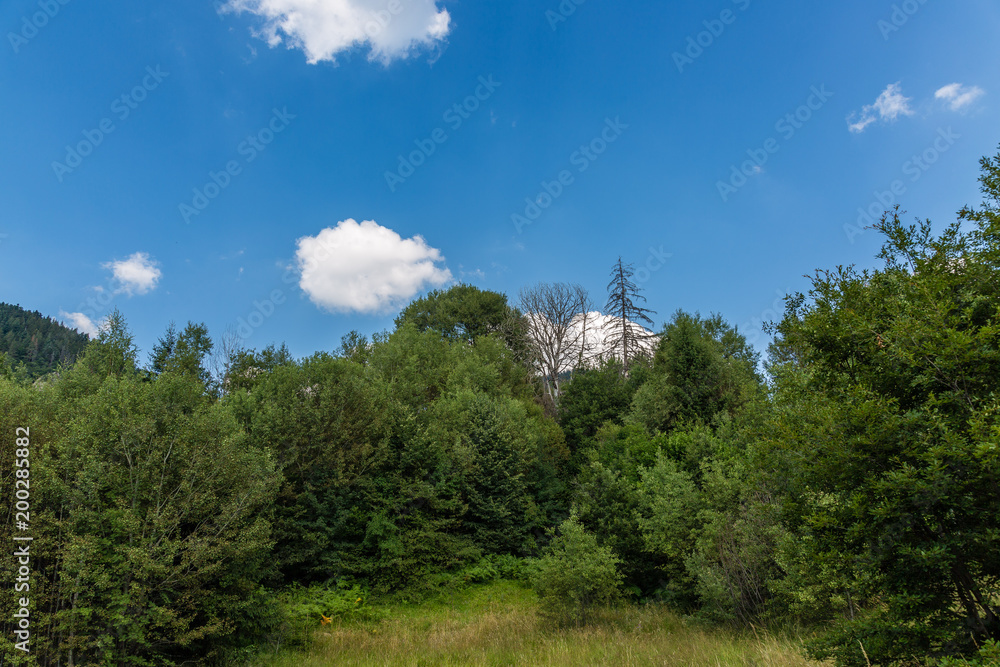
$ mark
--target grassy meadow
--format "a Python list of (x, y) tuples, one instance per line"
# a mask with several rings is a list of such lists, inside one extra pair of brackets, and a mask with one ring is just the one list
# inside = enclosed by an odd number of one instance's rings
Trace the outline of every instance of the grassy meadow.
[(513, 582), (501, 582), (451, 593), (431, 602), (415, 605), (387, 605), (380, 621), (347, 621), (321, 626), (318, 618), (313, 645), (303, 651), (284, 650), (257, 658), (252, 667), (302, 667), (400, 665), (480, 665), (484, 666), (537, 665), (574, 667), (585, 665), (628, 667), (671, 665), (702, 665), (708, 667), (803, 667), (820, 665), (804, 658), (796, 639), (751, 633), (747, 635), (699, 627), (658, 606), (626, 606), (601, 612), (584, 628), (555, 629), (538, 616), (538, 600), (533, 592)]

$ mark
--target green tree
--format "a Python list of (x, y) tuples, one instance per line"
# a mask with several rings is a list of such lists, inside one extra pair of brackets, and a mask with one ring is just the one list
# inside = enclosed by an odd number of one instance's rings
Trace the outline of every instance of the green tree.
[(129, 330), (124, 315), (116, 308), (104, 322), (97, 338), (89, 344), (82, 359), (84, 368), (101, 377), (114, 376), (122, 376), (134, 373), (137, 367), (138, 348), (135, 344), (133, 335)]
[(753, 398), (760, 388), (761, 380), (756, 371), (757, 355), (741, 335), (716, 316), (706, 319), (678, 311), (664, 330), (654, 358), (652, 380), (640, 388), (633, 400), (632, 419), (652, 430), (667, 432), (682, 425), (691, 423), (710, 424), (721, 414), (733, 415)]
[(788, 586), (803, 582), (787, 576), (788, 558), (782, 558), (782, 547), (795, 547), (797, 537), (785, 528), (777, 494), (771, 491), (748, 458), (742, 455), (730, 458), (717, 456), (703, 466), (700, 483), (702, 511), (698, 514), (693, 549), (686, 559), (686, 568), (693, 580), (700, 606), (699, 615), (714, 622), (732, 624), (744, 628), (790, 617), (803, 624), (822, 621), (829, 608), (804, 589), (789, 590)]
[(618, 571), (619, 559), (610, 549), (598, 545), (596, 538), (587, 531), (574, 515), (560, 525), (558, 535), (547, 549), (544, 556), (536, 562), (532, 578), (532, 585), (539, 595), (544, 615), (558, 623), (584, 625), (594, 606), (611, 604), (621, 598), (621, 576)]
[(595, 538), (598, 544), (611, 550), (620, 560), (619, 568), (626, 588), (640, 595), (648, 595), (656, 592), (663, 580), (662, 574), (659, 570), (660, 561), (647, 551), (638, 522), (640, 503), (636, 480), (638, 472), (619, 468), (614, 465), (592, 460), (582, 468), (574, 483), (573, 508), (577, 518)]
[(634, 377), (624, 380), (619, 366), (614, 363), (606, 363), (591, 369), (579, 369), (574, 372), (569, 382), (565, 384), (559, 406), (558, 419), (566, 435), (566, 439), (571, 451), (575, 453), (591, 441), (601, 426), (608, 422), (622, 424), (638, 385)]
[[(832, 587), (850, 598), (846, 618), (812, 649), (817, 657), (835, 656), (842, 665), (901, 665), (913, 656), (970, 655), (988, 639), (1000, 639), (1000, 553), (995, 547), (1000, 528), (1000, 398), (1000, 360), (997, 270), (1000, 266), (1000, 226), (996, 213), (1000, 195), (1000, 159), (984, 160), (981, 182), (988, 202), (981, 209), (963, 209), (961, 220), (972, 225), (967, 232), (957, 222), (935, 237), (928, 221), (907, 227), (890, 211), (876, 228), (887, 237), (881, 254), (886, 268), (871, 272), (842, 268), (816, 274), (808, 298), (797, 297), (778, 328), (779, 345), (795, 363), (777, 373), (778, 419), (769, 443), (770, 462), (800, 534), (798, 559), (835, 578)], [(822, 565), (832, 561), (842, 564), (834, 570)]]
[(358, 364), (321, 353), (299, 363), (283, 363), (259, 374), (248, 390), (231, 392), (225, 402), (231, 405), (253, 445), (272, 453), (281, 476), (275, 511), (275, 560), (283, 582), (311, 582), (346, 576), (372, 577), (374, 573), (370, 558), (361, 547), (369, 522), (401, 492), (392, 471), (397, 465), (392, 436), (397, 410), (384, 384)]
[(260, 605), (261, 584), (269, 568), (270, 531), (269, 508), (273, 500), (275, 471), (268, 454), (248, 444), (227, 408), (202, 400), (202, 388), (183, 377), (166, 375), (149, 382), (134, 368), (134, 347), (122, 318), (114, 317), (105, 333), (92, 344), (75, 368), (49, 387), (0, 388), (4, 431), (12, 434), (15, 426), (30, 426), (33, 558), (34, 654), (41, 664), (96, 664), (167, 665), (194, 659), (220, 658), (226, 649), (256, 640), (247, 621)]
[(426, 433), (452, 452), (453, 459), (462, 469), (454, 471), (460, 480), (461, 497), (466, 508), (462, 515), (463, 531), (470, 533), (476, 544), (487, 553), (511, 553), (523, 555), (526, 547), (529, 503), (525, 478), (534, 460), (536, 452), (525, 409), (516, 400), (492, 397), (465, 388), (437, 402), (433, 408), (434, 418)]
[(660, 571), (665, 579), (660, 592), (671, 602), (679, 606), (692, 603), (692, 584), (684, 563), (693, 551), (693, 534), (702, 504), (701, 496), (690, 475), (679, 469), (676, 462), (660, 451), (654, 465), (640, 470), (640, 480), (638, 486), (638, 524), (647, 550), (661, 560)]
[(168, 363), (174, 352), (177, 342), (178, 335), (176, 330), (176, 326), (174, 322), (170, 322), (164, 335), (158, 339), (157, 343), (153, 348), (150, 357), (150, 370), (157, 374), (166, 372)]
[(213, 342), (209, 336), (206, 325), (188, 322), (184, 330), (178, 335), (175, 325), (171, 323), (163, 337), (160, 338), (151, 355), (150, 368), (156, 373), (173, 373), (195, 378), (207, 388), (211, 382), (211, 375), (204, 362), (213, 349)]
[(643, 324), (654, 325), (649, 315), (656, 313), (642, 306), (646, 299), (641, 294), (638, 286), (631, 280), (634, 274), (633, 265), (623, 263), (620, 257), (613, 269), (608, 287), (609, 296), (604, 312), (616, 320), (606, 333), (604, 345), (609, 354), (620, 362), (623, 373), (628, 373), (636, 359), (646, 356), (654, 338), (653, 334), (643, 328)]
[(479, 338), (493, 334), (500, 335), (512, 350), (523, 350), (523, 329), (520, 325), (520, 317), (510, 306), (505, 295), (466, 284), (460, 284), (443, 291), (435, 290), (409, 304), (395, 320), (397, 329), (410, 322), (420, 331), (434, 330), (447, 340), (471, 343)]
[(225, 374), (221, 381), (223, 393), (228, 393), (238, 391), (249, 391), (268, 375), (281, 367), (294, 365), (295, 361), (284, 343), (280, 348), (272, 344), (260, 351), (238, 348), (232, 350), (232, 355), (226, 362)]

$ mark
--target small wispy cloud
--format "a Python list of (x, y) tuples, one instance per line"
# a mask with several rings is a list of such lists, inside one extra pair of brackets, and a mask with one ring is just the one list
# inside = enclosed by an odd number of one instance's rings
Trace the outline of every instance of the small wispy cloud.
[(962, 111), (976, 101), (985, 94), (984, 90), (976, 86), (968, 86), (958, 83), (952, 83), (937, 90), (935, 94), (935, 98), (944, 101), (950, 110), (955, 111)]
[(478, 268), (471, 270), (465, 270), (463, 266), (459, 266), (459, 279), (463, 281), (468, 279), (485, 280), (486, 276), (485, 272)]
[(879, 96), (874, 104), (865, 106), (860, 113), (852, 113), (847, 120), (851, 132), (856, 133), (864, 132), (869, 126), (879, 120), (893, 122), (901, 116), (912, 116), (914, 112), (910, 106), (911, 98), (906, 97), (902, 94), (901, 81), (888, 86)]
[(96, 338), (100, 330), (100, 325), (96, 323), (89, 317), (83, 313), (79, 312), (69, 313), (61, 310), (60, 317), (68, 321), (73, 328), (82, 333), (86, 334), (92, 338)]

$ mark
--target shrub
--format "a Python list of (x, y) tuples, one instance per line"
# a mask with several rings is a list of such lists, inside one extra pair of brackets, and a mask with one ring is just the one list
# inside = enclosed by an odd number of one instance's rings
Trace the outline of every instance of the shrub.
[(619, 559), (609, 548), (599, 546), (595, 537), (587, 532), (575, 514), (561, 524), (558, 536), (554, 539), (543, 557), (535, 562), (531, 579), (533, 587), (539, 595), (543, 616), (562, 625), (569, 624), (582, 625), (586, 623), (588, 611), (595, 605), (609, 604), (619, 599), (621, 595), (622, 576), (618, 571)]
[(939, 667), (992, 667), (996, 665), (1000, 665), (1000, 643), (990, 640), (985, 643), (971, 661), (954, 658), (945, 658), (939, 662)]
[(295, 585), (275, 595), (277, 615), (281, 620), (281, 635), (276, 643), (286, 643), (294, 645), (304, 645), (311, 639), (314, 631), (321, 628), (323, 624), (335, 621), (364, 621), (377, 620), (381, 617), (375, 608), (368, 606), (369, 592), (360, 586), (340, 582), (306, 587)]

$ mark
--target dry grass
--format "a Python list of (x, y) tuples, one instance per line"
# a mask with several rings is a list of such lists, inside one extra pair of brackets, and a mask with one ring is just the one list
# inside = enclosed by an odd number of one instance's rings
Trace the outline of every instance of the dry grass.
[(803, 658), (797, 642), (771, 637), (742, 636), (690, 627), (661, 607), (631, 608), (607, 611), (588, 628), (556, 630), (537, 618), (534, 594), (512, 583), (501, 583), (458, 594), (445, 601), (418, 606), (394, 608), (386, 621), (369, 624), (347, 624), (318, 629), (314, 646), (308, 652), (271, 655), (254, 663), (259, 667), (398, 666), (485, 666), (538, 665), (576, 667), (591, 665), (626, 667), (673, 665), (703, 665), (707, 667), (804, 667), (817, 665)]

